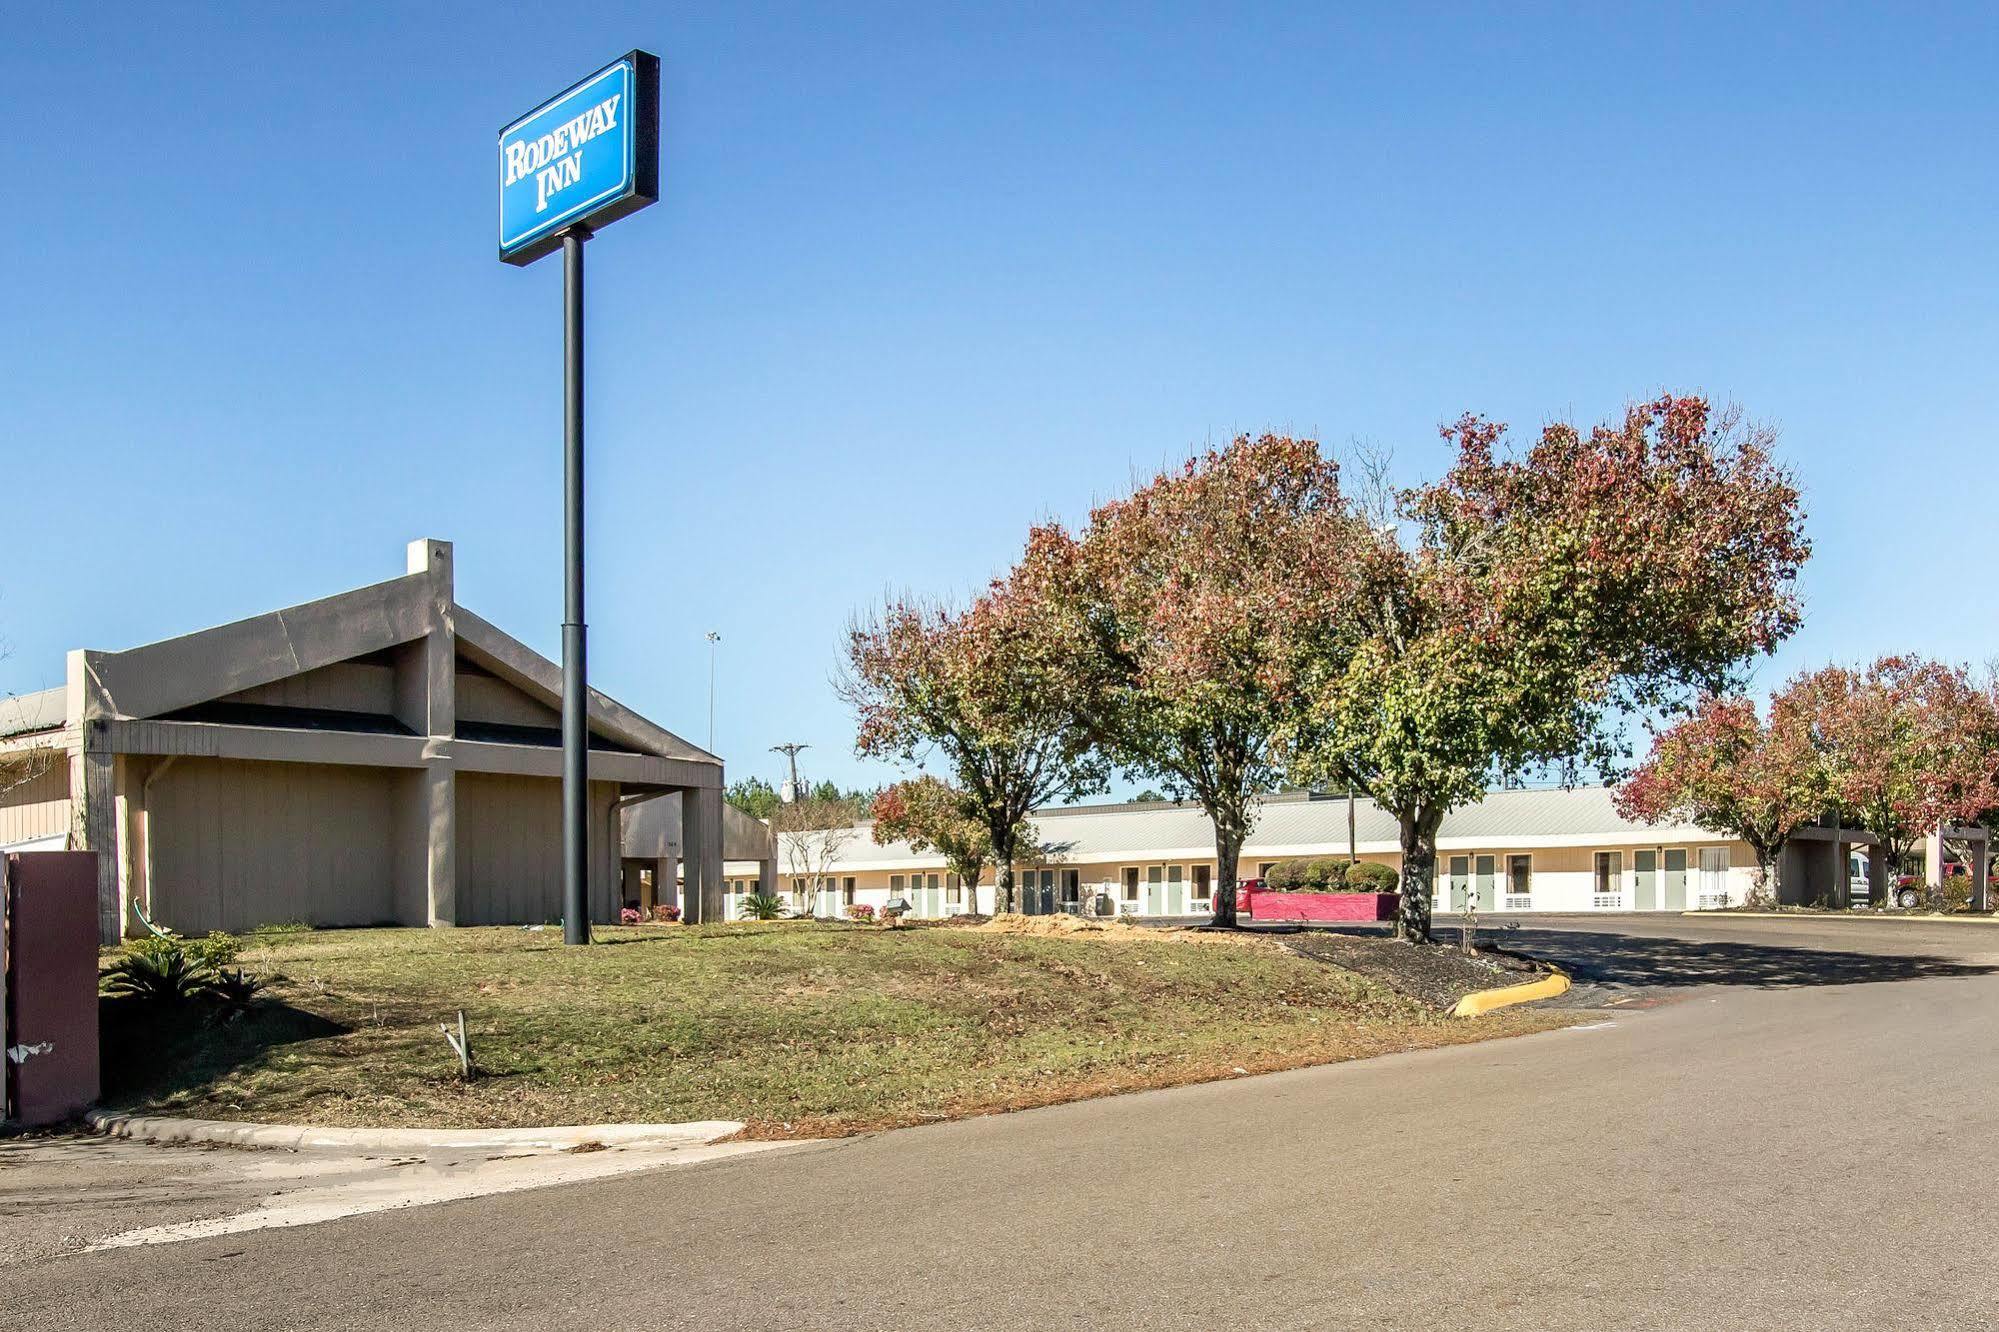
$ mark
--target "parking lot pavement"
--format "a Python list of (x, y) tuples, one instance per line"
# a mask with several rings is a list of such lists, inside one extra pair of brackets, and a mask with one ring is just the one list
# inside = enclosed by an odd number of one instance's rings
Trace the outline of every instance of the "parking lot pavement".
[[(1756, 917), (1719, 912), (1689, 916), (1678, 913), (1492, 914), (1477, 921), (1480, 947), (1498, 946), (1561, 966), (1576, 981), (1573, 990), (1548, 1005), (1569, 1008), (1646, 1007), (1680, 1000), (1714, 987), (1769, 989), (1877, 984), (1919, 979), (1982, 976), (1999, 971), (1999, 925), (1817, 916)], [(1440, 943), (1457, 942), (1465, 921), (1459, 915), (1439, 915), (1434, 932)], [(1392, 930), (1387, 923), (1323, 926), (1346, 933), (1385, 936)]]
[(1716, 987), (1774, 990), (1984, 976), (1999, 971), (1999, 926), (1973, 926), (1805, 916), (1779, 919), (1714, 915), (1636, 914), (1621, 915), (1530, 915), (1490, 917), (1480, 924), (1482, 940), (1563, 966), (1577, 983), (1562, 1002), (1570, 1007), (1629, 1006), (1671, 1001)]

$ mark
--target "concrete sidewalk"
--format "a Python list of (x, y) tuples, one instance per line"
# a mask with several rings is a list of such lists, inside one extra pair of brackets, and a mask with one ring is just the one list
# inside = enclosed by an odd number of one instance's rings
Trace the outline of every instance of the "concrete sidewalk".
[(660, 1168), (680, 1168), (781, 1148), (797, 1149), (808, 1144), (681, 1142), (552, 1150), (461, 1147), (394, 1152), (353, 1149), (288, 1150), (190, 1142), (163, 1145), (83, 1133), (0, 1138), (0, 1266), (52, 1258), (63, 1254), (301, 1226), (347, 1217), (580, 1182)]

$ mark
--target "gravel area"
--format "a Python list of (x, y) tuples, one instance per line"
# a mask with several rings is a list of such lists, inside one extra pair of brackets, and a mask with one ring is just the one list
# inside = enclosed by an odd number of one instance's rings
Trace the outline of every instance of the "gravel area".
[(1529, 980), (1543, 969), (1529, 960), (1487, 949), (1468, 956), (1454, 943), (1412, 944), (1389, 938), (1367, 937), (1322, 930), (1307, 930), (1282, 939), (1285, 946), (1306, 957), (1336, 965), (1380, 981), (1409, 996), (1442, 1010), (1450, 1010), (1465, 994)]

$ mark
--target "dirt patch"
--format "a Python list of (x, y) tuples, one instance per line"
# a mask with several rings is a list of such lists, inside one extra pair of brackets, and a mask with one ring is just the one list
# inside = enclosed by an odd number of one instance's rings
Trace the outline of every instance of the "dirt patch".
[(1528, 981), (1546, 969), (1524, 958), (1488, 949), (1468, 955), (1456, 946), (1444, 944), (1415, 944), (1393, 939), (1369, 938), (1314, 930), (1283, 938), (1283, 946), (1300, 955), (1365, 975), (1441, 1011), (1449, 1011), (1466, 994)]
[(1197, 927), (1167, 928), (1137, 925), (1116, 917), (1091, 918), (1064, 914), (1039, 916), (999, 915), (974, 925), (954, 927), (982, 934), (1058, 938), (1083, 938), (1096, 942), (1150, 945), (1162, 942), (1233, 947), (1270, 948), (1273, 942), (1253, 933), (1201, 929)]

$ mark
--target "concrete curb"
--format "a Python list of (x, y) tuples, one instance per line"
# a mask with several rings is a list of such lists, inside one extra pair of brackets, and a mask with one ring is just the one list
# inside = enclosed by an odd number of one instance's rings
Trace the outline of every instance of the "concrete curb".
[(1476, 1017), (1503, 1007), (1555, 997), (1567, 992), (1571, 987), (1570, 976), (1558, 969), (1553, 969), (1545, 976), (1534, 981), (1471, 993), (1461, 998), (1451, 1012), (1453, 1017)]
[(127, 1115), (92, 1110), (83, 1116), (89, 1128), (105, 1136), (157, 1143), (203, 1143), (297, 1150), (340, 1150), (399, 1153), (447, 1150), (473, 1151), (558, 1152), (583, 1147), (685, 1147), (709, 1144), (742, 1129), (737, 1121), (698, 1121), (675, 1124), (612, 1124), (468, 1130), (436, 1129), (343, 1128)]
[(1738, 918), (1825, 921), (1928, 923), (1943, 923), (1973, 925), (1999, 925), (1999, 915), (1942, 914), (1928, 913), (1915, 914), (1861, 913), (1802, 911), (1798, 912), (1711, 910), (1682, 911), (1681, 916), (1715, 919)]

